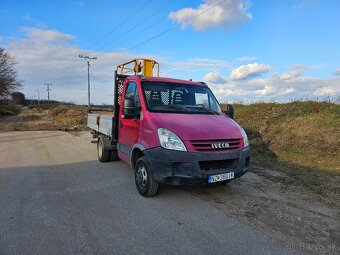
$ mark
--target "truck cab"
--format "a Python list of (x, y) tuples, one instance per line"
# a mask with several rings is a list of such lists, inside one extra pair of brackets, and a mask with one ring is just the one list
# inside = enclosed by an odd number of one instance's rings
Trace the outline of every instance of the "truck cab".
[[(157, 193), (159, 183), (180, 185), (185, 184), (208, 184), (218, 182), (225, 183), (242, 176), (248, 171), (250, 160), (249, 142), (245, 131), (231, 118), (222, 112), (220, 105), (210, 89), (205, 83), (174, 79), (139, 75), (126, 76), (116, 72), (115, 77), (116, 82), (115, 91), (115, 113), (112, 119), (112, 126), (111, 137), (94, 131), (98, 138), (98, 157), (100, 161), (115, 160), (119, 158), (131, 165), (135, 172), (135, 181), (138, 192), (145, 197), (150, 197)], [(99, 128), (101, 115), (96, 120)]]

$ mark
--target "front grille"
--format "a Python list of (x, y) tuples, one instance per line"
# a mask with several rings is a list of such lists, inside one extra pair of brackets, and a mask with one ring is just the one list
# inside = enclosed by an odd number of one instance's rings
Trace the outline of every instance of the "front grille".
[[(240, 148), (241, 143), (241, 139), (239, 138), (236, 138), (232, 139), (228, 139), (208, 140), (194, 140), (190, 141), (193, 147), (196, 151), (210, 151), (208, 152), (215, 151), (227, 151), (236, 150)], [(228, 144), (228, 146), (224, 145)]]
[(201, 170), (205, 171), (220, 170), (227, 170), (232, 169), (237, 160), (238, 159), (229, 159), (225, 160), (221, 160), (205, 161), (200, 161), (199, 163)]

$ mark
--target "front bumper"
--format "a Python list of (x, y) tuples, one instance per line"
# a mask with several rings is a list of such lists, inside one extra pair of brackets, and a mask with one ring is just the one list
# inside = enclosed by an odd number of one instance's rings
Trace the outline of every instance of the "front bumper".
[(239, 151), (224, 152), (218, 153), (195, 153), (170, 150), (159, 147), (143, 151), (148, 161), (148, 166), (151, 170), (154, 178), (157, 182), (177, 185), (182, 184), (208, 184), (208, 175), (214, 175), (223, 173), (234, 172), (235, 178), (239, 178), (247, 172), (249, 168), (250, 158), (250, 154), (249, 147)]

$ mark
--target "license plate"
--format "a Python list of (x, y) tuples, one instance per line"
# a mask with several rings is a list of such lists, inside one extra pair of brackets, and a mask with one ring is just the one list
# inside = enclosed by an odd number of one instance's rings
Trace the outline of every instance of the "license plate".
[(208, 176), (208, 183), (220, 182), (222, 181), (229, 180), (234, 178), (234, 172), (229, 172), (231, 173), (225, 173), (217, 175)]

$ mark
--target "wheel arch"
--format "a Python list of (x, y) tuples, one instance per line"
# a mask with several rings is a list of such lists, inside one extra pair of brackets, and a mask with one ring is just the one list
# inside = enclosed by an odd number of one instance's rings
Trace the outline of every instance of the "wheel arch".
[(144, 152), (145, 148), (143, 145), (139, 144), (135, 144), (132, 149), (131, 155), (131, 159), (130, 159), (132, 167), (134, 168), (137, 161), (140, 157), (144, 156), (143, 150)]

